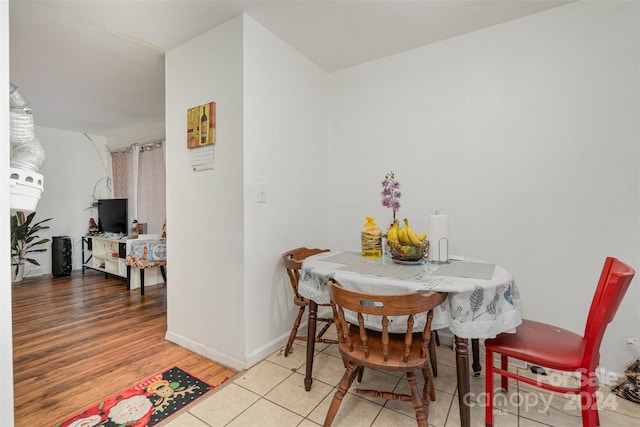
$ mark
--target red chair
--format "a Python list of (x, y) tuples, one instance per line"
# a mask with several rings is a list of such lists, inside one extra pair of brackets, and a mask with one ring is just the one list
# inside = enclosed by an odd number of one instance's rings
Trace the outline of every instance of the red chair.
[[(583, 427), (599, 426), (597, 402), (595, 394), (598, 387), (598, 383), (595, 371), (599, 364), (601, 342), (607, 326), (612, 320), (635, 273), (631, 267), (612, 257), (608, 257), (605, 262), (591, 306), (583, 336), (558, 327), (534, 321), (526, 320), (518, 327), (515, 334), (502, 334), (495, 338), (486, 340), (486, 391), (487, 395), (486, 418), (486, 426), (493, 426), (493, 373), (501, 375), (501, 387), (506, 391), (509, 378), (554, 392), (579, 395), (581, 404)], [(581, 377), (579, 388), (563, 387), (540, 382), (508, 371), (508, 357), (520, 360), (532, 365), (567, 372), (579, 372)], [(494, 366), (494, 353), (501, 355), (501, 364), (500, 368)]]

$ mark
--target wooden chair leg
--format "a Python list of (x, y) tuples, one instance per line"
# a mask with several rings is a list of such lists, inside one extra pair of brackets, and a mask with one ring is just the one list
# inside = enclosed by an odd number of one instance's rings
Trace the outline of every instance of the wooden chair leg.
[(292, 328), (289, 339), (285, 348), (285, 357), (287, 357), (290, 352), (297, 335), (299, 326), (301, 322), (301, 319), (305, 311), (306, 306), (301, 306), (297, 317)]
[[(324, 326), (320, 332), (316, 334), (315, 341), (316, 343), (337, 344), (340, 342), (334, 339), (322, 338), (325, 333), (334, 323), (333, 318), (332, 320), (319, 318), (315, 322), (326, 322), (325, 326)], [(297, 339), (303, 339), (301, 336)]]
[(335, 417), (342, 402), (344, 396), (353, 382), (359, 369), (360, 368), (351, 361), (347, 363), (347, 367), (332, 401), (323, 425), (325, 427), (330, 427)]
[(326, 332), (334, 322), (332, 319), (317, 319), (317, 321), (322, 321), (327, 323), (325, 325), (317, 335), (317, 338), (321, 338)]
[(437, 364), (436, 347), (435, 349), (436, 343), (437, 331), (432, 331), (431, 335), (431, 339), (429, 343), (429, 354), (432, 372), (434, 377), (437, 377)]
[(428, 396), (431, 401), (436, 401), (436, 396), (435, 387), (432, 374), (429, 368), (429, 364), (426, 362), (422, 370), (423, 374), (424, 381), (425, 381), (423, 389), (423, 398), (426, 402)]
[(407, 380), (409, 383), (413, 405), (416, 413), (416, 418), (418, 427), (428, 427), (427, 422), (428, 415), (428, 411), (429, 399), (423, 399), (419, 392), (418, 392), (415, 374), (414, 372), (407, 372), (406, 374)]

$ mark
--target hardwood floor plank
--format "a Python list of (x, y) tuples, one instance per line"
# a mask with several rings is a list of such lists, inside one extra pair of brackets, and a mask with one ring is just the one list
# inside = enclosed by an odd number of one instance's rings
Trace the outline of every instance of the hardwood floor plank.
[(236, 372), (164, 339), (166, 331), (166, 284), (145, 287), (144, 297), (137, 290), (127, 291), (125, 280), (88, 270), (84, 275), (74, 271), (71, 276), (59, 277), (26, 278), (23, 282), (12, 284), (13, 316), (15, 426), (42, 426), (54, 424), (146, 378), (177, 365), (214, 386), (233, 376)]

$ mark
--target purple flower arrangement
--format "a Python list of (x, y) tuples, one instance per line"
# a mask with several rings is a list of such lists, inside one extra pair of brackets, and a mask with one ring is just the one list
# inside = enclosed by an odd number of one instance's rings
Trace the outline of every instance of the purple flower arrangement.
[(400, 202), (399, 200), (401, 196), (400, 183), (395, 179), (395, 175), (393, 170), (385, 175), (385, 178), (382, 182), (382, 189), (381, 193), (382, 199), (382, 206), (390, 208), (393, 210), (393, 222), (397, 221), (396, 220), (396, 213), (400, 207)]

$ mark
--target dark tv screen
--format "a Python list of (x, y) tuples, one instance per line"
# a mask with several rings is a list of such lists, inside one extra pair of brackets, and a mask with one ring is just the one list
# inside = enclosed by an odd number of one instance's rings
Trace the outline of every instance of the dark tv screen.
[(128, 234), (128, 199), (100, 199), (98, 202), (98, 227), (100, 232), (109, 233), (113, 233)]

